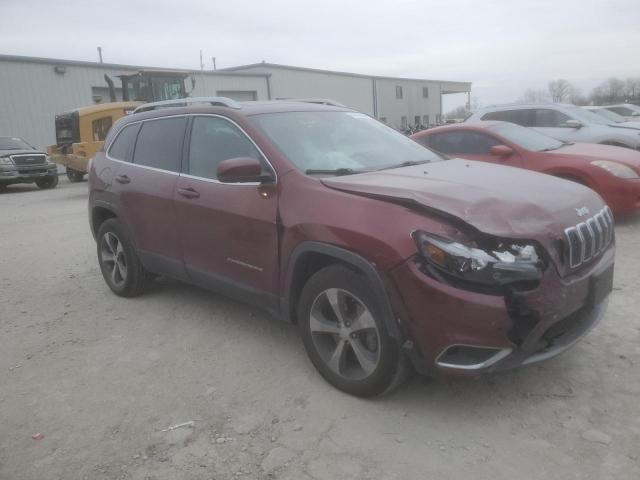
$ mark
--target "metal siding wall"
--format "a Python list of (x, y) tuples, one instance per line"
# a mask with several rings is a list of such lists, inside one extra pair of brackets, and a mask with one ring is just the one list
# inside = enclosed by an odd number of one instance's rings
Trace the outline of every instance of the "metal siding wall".
[(271, 73), (272, 98), (299, 98), (312, 97), (334, 99), (356, 110), (373, 115), (373, 87), (371, 78), (344, 75), (320, 72), (310, 72), (264, 67), (254, 67), (241, 70), (245, 72), (258, 73)]
[[(0, 136), (8, 135), (21, 137), (41, 149), (55, 143), (54, 119), (56, 114), (71, 110), (78, 107), (94, 105), (91, 87), (107, 87), (103, 76), (105, 72), (113, 78), (117, 75), (134, 71), (136, 69), (115, 69), (85, 66), (71, 66), (62, 64), (67, 70), (63, 75), (54, 72), (55, 63), (48, 64), (8, 61), (0, 61)], [(193, 95), (215, 95), (217, 90), (246, 90), (257, 91), (257, 99), (267, 99), (266, 78), (237, 75), (211, 75), (196, 73), (196, 88)], [(119, 79), (114, 78), (114, 82), (118, 85)], [(109, 101), (105, 97), (102, 102)]]
[[(378, 118), (385, 117), (389, 125), (397, 128), (401, 128), (401, 117), (406, 116), (409, 125), (414, 124), (414, 117), (428, 115), (431, 123), (435, 122), (436, 113), (440, 113), (440, 86), (438, 82), (392, 79), (377, 79), (378, 101)], [(402, 86), (403, 90), (403, 99), (396, 99), (396, 86)], [(422, 93), (422, 87), (429, 87), (429, 98), (423, 98)]]
[[(249, 77), (240, 75), (234, 76), (223, 75), (218, 76), (209, 74), (194, 74), (196, 81), (195, 89), (192, 96), (216, 96), (219, 90), (238, 91), (255, 91), (257, 100), (268, 100), (266, 77)], [(188, 89), (191, 85), (187, 82)]]

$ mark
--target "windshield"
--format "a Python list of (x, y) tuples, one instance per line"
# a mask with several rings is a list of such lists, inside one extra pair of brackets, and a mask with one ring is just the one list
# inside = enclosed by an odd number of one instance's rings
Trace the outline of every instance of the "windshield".
[(256, 115), (251, 120), (258, 128), (262, 130), (294, 165), (302, 171), (316, 170), (331, 171), (342, 169), (341, 173), (349, 173), (353, 171), (368, 171), (414, 163), (441, 161), (443, 158), (389, 127), (362, 113), (351, 112), (317, 111), (315, 112), (287, 112)]
[(622, 123), (628, 121), (624, 117), (608, 110), (604, 109), (589, 109), (588, 111), (596, 114), (614, 123)]
[(592, 112), (576, 106), (572, 106), (570, 107), (565, 107), (564, 110), (569, 114), (579, 121), (587, 124), (592, 123), (604, 125), (607, 125), (611, 123), (610, 121)]
[(564, 143), (531, 129), (514, 124), (505, 122), (492, 125), (489, 129), (521, 147), (531, 151), (545, 151), (554, 150), (560, 148)]
[(31, 150), (34, 148), (22, 140), (22, 139), (14, 137), (0, 137), (0, 150), (19, 150), (26, 149)]

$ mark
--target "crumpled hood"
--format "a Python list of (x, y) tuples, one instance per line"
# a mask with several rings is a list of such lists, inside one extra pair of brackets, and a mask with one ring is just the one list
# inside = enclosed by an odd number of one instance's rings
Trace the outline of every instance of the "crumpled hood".
[[(347, 192), (373, 196), (377, 198), (409, 202), (459, 219), (485, 233), (506, 238), (546, 239), (546, 243), (561, 236), (564, 229), (594, 215), (604, 207), (604, 203), (598, 195), (587, 187), (547, 175), (521, 169), (459, 159), (434, 163), (339, 177), (326, 178), (321, 181), (328, 187)], [(590, 215), (579, 216), (577, 210), (586, 207)]]

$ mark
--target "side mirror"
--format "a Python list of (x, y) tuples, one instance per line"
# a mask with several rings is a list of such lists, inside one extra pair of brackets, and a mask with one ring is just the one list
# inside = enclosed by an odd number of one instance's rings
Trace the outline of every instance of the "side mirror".
[(249, 157), (239, 157), (225, 160), (220, 162), (217, 168), (217, 177), (220, 182), (225, 183), (252, 183), (256, 182), (263, 183), (272, 181), (273, 177), (269, 174), (264, 174), (262, 165), (259, 160)]
[(582, 123), (576, 120), (570, 119), (560, 125), (561, 127), (568, 128), (574, 128), (578, 129), (583, 127)]
[(491, 147), (490, 151), (491, 155), (503, 157), (505, 157), (509, 156), (513, 154), (513, 150), (511, 147), (504, 145), (496, 145)]

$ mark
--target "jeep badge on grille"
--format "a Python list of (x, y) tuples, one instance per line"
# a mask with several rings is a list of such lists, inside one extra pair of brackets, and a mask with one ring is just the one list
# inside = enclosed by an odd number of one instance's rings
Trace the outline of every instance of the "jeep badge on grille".
[(581, 217), (589, 214), (590, 213), (589, 209), (585, 206), (585, 207), (576, 208), (576, 212), (579, 217)]

